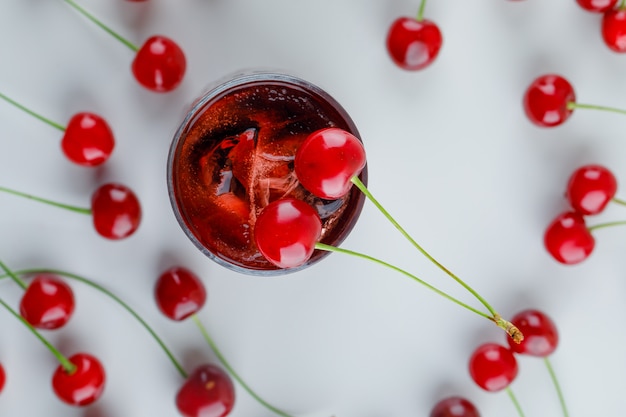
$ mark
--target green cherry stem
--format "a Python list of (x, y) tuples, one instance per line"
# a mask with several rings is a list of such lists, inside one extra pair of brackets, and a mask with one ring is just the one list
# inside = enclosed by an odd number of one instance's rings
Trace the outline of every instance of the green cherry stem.
[(621, 0), (618, 6), (618, 9), (621, 10), (626, 10), (626, 0)]
[(423, 20), (424, 9), (425, 11), (426, 0), (421, 0), (421, 1), (416, 19), (419, 23), (420, 22)]
[(589, 232), (592, 232), (596, 230), (609, 227), (622, 225), (626, 225), (626, 221), (614, 221), (612, 222), (607, 222), (594, 225), (587, 228)]
[(544, 357), (544, 362), (552, 381), (557, 393), (561, 407), (563, 411), (564, 417), (569, 417), (569, 415), (561, 388), (553, 368), (550, 361), (548, 357)]
[(567, 110), (582, 109), (587, 109), (605, 111), (617, 113), (624, 114), (626, 115), (626, 110), (612, 107), (595, 105), (579, 103), (575, 102), (567, 102)]
[(15, 273), (11, 270), (1, 261), (0, 262), (0, 268), (2, 268), (10, 278), (24, 290), (28, 289), (28, 285)]
[(65, 133), (66, 128), (62, 125), (51, 120), (37, 113), (32, 110), (1, 93), (0, 94), (0, 98), (11, 104), (16, 107), (25, 112), (45, 123)]
[[(67, 373), (70, 374), (74, 373), (77, 367), (56, 348), (16, 311), (7, 304), (4, 300), (0, 299), (0, 303), (16, 318), (24, 324), (52, 353)], [(4, 263), (0, 262), (0, 266), (9, 277), (15, 275)]]
[(292, 417), (292, 416), (268, 403), (252, 390), (233, 369), (219, 349), (207, 330), (197, 315), (193, 314), (191, 317), (203, 336), (205, 340), (212, 350), (217, 358), (238, 383), (242, 386), (247, 393), (269, 410), (283, 417)]
[(359, 189), (400, 232), (412, 245), (428, 259), (469, 292), (493, 315), (490, 319), (499, 327), (503, 329), (518, 343), (524, 338), (518, 328), (508, 321), (503, 319), (487, 301), (471, 287), (439, 262), (417, 243), (400, 225), (390, 214), (376, 199), (356, 175), (351, 178), (351, 182)]
[(613, 197), (611, 201), (618, 204), (626, 206), (626, 201), (615, 197)]
[(352, 256), (371, 261), (382, 266), (392, 269), (408, 277), (421, 284), (443, 297), (487, 319), (492, 320), (492, 316), (474, 308), (442, 291), (405, 270), (374, 257), (361, 253), (333, 246), (318, 242), (315, 246), (316, 249), (321, 250), (340, 253)]
[(136, 52), (140, 49), (134, 44), (120, 35), (102, 22), (75, 2), (72, 0), (63, 0), (75, 9), (102, 29), (111, 35), (130, 49), (135, 52)]
[(88, 208), (79, 207), (65, 204), (35, 196), (4, 187), (0, 187), (0, 192), (3, 192), (26, 198), (43, 203), (75, 212), (88, 215), (92, 215), (92, 210)]
[[(33, 269), (16, 270), (13, 275), (30, 275), (44, 273), (49, 273), (66, 277), (83, 283), (110, 297), (135, 318), (148, 332), (159, 345), (175, 367), (183, 379), (187, 378), (187, 374), (182, 366), (176, 359), (172, 353), (167, 347), (163, 341), (141, 316), (125, 302), (113, 293), (95, 282), (87, 278), (68, 272), (55, 269), (45, 268), (37, 268)], [(0, 277), (5, 278), (12, 273), (1, 264), (0, 265), (6, 271), (6, 275)]]
[(523, 412), (520, 404), (517, 398), (510, 387), (507, 387), (506, 390), (517, 411), (520, 416), (520, 417), (524, 417), (524, 413)]

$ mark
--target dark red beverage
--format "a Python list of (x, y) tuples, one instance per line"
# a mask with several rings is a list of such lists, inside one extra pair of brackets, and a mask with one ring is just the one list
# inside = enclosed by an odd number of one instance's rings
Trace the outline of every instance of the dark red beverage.
[[(301, 79), (278, 73), (253, 73), (237, 76), (213, 88), (196, 103), (183, 122), (173, 141), (168, 162), (168, 187), (175, 214), (186, 234), (202, 251), (217, 262), (232, 269), (249, 274), (271, 275), (294, 271), (320, 260), (328, 252), (316, 251), (308, 263), (297, 269), (282, 270), (268, 262), (257, 250), (253, 237), (253, 230), (256, 216), (269, 202), (285, 197), (294, 197), (305, 201), (316, 208), (323, 222), (321, 242), (337, 245), (346, 237), (356, 221), (363, 205), (364, 197), (355, 187), (346, 197), (339, 200), (323, 200), (312, 195), (299, 184), (293, 169), (294, 157), (300, 143), (312, 132), (325, 127), (338, 127), (349, 131), (358, 137), (357, 129), (351, 119), (339, 104), (321, 89)], [(360, 178), (366, 182), (366, 169)]]

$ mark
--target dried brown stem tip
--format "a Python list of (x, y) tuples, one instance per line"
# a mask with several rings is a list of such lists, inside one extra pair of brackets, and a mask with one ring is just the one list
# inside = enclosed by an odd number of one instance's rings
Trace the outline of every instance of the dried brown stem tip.
[(494, 314), (493, 320), (497, 326), (501, 328), (512, 338), (514, 342), (518, 344), (522, 342), (524, 338), (524, 336), (520, 330), (513, 324), (507, 320), (503, 319), (499, 314)]

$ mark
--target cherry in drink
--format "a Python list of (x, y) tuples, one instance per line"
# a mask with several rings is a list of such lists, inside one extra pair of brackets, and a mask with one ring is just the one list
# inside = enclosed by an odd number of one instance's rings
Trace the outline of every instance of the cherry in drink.
[[(346, 197), (336, 200), (326, 200), (313, 196), (300, 185), (294, 171), (294, 159), (298, 147), (310, 133), (325, 127), (338, 127), (359, 136), (355, 125), (343, 108), (323, 90), (301, 79), (280, 73), (259, 72), (236, 76), (211, 89), (197, 101), (181, 125), (173, 141), (168, 161), (168, 184), (170, 197), (175, 215), (186, 234), (201, 251), (220, 264), (237, 271), (255, 275), (276, 275), (304, 268), (318, 261), (329, 253), (317, 250), (306, 265), (292, 269), (280, 269), (265, 260), (256, 247), (253, 236), (256, 216), (268, 203), (281, 198), (290, 197), (302, 200), (316, 208), (323, 222), (321, 242), (334, 245), (340, 244), (353, 227), (360, 213), (365, 197), (354, 187)], [(362, 171), (361, 180), (366, 182), (367, 170)]]

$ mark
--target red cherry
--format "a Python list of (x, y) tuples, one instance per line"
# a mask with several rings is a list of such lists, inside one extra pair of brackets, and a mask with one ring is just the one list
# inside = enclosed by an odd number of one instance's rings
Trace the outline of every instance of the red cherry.
[(234, 387), (230, 377), (226, 373), (216, 366), (209, 364), (204, 364), (195, 369), (178, 392), (176, 398), (176, 404), (177, 408), (182, 415), (186, 417), (222, 417), (228, 415), (233, 407), (235, 399)]
[(184, 76), (186, 69), (186, 58), (181, 48), (172, 40), (163, 36), (151, 36), (138, 51), (132, 64), (132, 72), (139, 83), (147, 89), (158, 92), (169, 92), (176, 88), (181, 82)]
[(595, 240), (587, 228), (583, 215), (579, 213), (570, 211), (560, 214), (548, 227), (544, 236), (544, 244), (549, 253), (559, 262), (565, 264), (575, 264), (583, 261), (590, 255), (594, 248), (595, 244)]
[(110, 156), (114, 148), (115, 143), (112, 131), (106, 121), (98, 115), (91, 113), (83, 112), (75, 115), (70, 119), (61, 142), (62, 149), (68, 159), (77, 164), (91, 167), (100, 165), (106, 161)]
[(602, 212), (606, 206), (615, 195), (617, 188), (617, 180), (610, 170), (600, 165), (593, 164), (580, 167), (572, 174), (569, 180), (566, 191), (566, 195), (571, 205), (574, 210), (586, 215), (593, 215)]
[(517, 313), (510, 321), (517, 326), (524, 335), (524, 339), (520, 344), (516, 343), (507, 337), (511, 350), (516, 353), (540, 357), (545, 357), (553, 353), (558, 344), (558, 333), (555, 325), (551, 319), (545, 314), (537, 310), (528, 309)]
[(350, 179), (359, 173), (366, 165), (366, 157), (362, 142), (349, 132), (338, 128), (326, 128), (314, 132), (308, 136), (298, 149), (296, 153), (294, 166), (296, 175), (301, 185), (314, 195), (326, 199), (337, 199), (347, 194), (352, 184)]
[(71, 287), (62, 280), (53, 275), (46, 274), (35, 277), (26, 290), (20, 302), (20, 312), (24, 319), (34, 327), (41, 329), (56, 329), (66, 324), (71, 317), (75, 307), (74, 297)]
[(617, 4), (618, 0), (577, 0), (578, 5), (587, 11), (601, 13), (613, 9), (616, 4)]
[(619, 8), (618, 9), (610, 10), (605, 13), (602, 20), (601, 28), (603, 40), (608, 47), (615, 52), (622, 53), (626, 52), (626, 10)]
[(319, 215), (315, 209), (303, 201), (291, 198), (285, 198), (270, 203), (261, 211), (257, 218), (254, 231), (255, 241), (260, 253), (269, 261), (281, 268), (293, 268), (304, 264), (313, 254), (315, 244), (320, 237), (322, 225)]
[(140, 224), (142, 214), (140, 204), (134, 192), (125, 186), (120, 184), (108, 183), (98, 188), (92, 196), (91, 207), (95, 229), (102, 236), (106, 238), (115, 240), (127, 237), (134, 233)]
[(394, 63), (404, 70), (419, 70), (426, 67), (432, 63), (438, 55), (440, 49), (442, 44), (442, 35), (437, 25), (431, 21), (424, 19), (418, 21), (414, 18), (406, 17), (400, 17), (393, 22), (389, 30), (386, 41), (387, 49)]
[(572, 86), (566, 79), (558, 75), (548, 74), (536, 78), (527, 89), (523, 99), (523, 103), (526, 114), (531, 121), (537, 125), (543, 127), (553, 127), (561, 124), (566, 121), (571, 114), (573, 110), (568, 109), (568, 103), (575, 102), (575, 94)]
[(432, 410), (429, 417), (481, 417), (476, 407), (467, 399), (460, 397), (448, 397), (438, 402)]
[(5, 385), (6, 381), (6, 375), (4, 367), (0, 364), (0, 392), (2, 391)]
[(192, 272), (187, 269), (180, 267), (173, 267), (162, 273), (158, 279), (155, 288), (155, 297), (159, 308), (162, 313), (169, 318), (176, 321), (180, 321), (195, 313), (201, 309), (206, 300), (206, 291), (204, 286), (200, 279)]
[(516, 359), (512, 351), (500, 345), (493, 343), (487, 343), (477, 348), (472, 355), (469, 362), (469, 369), (471, 377), (477, 385), (487, 391), (499, 391), (509, 386), (518, 374), (518, 367)]
[(53, 375), (52, 384), (54, 390), (57, 396), (63, 401), (71, 405), (78, 406), (85, 406), (90, 404), (97, 400), (103, 392), (105, 383), (105, 372), (104, 368), (98, 359), (88, 354), (83, 353), (79, 353), (68, 358), (70, 362), (76, 366), (76, 370), (70, 374), (66, 372), (62, 366), (58, 367)]

